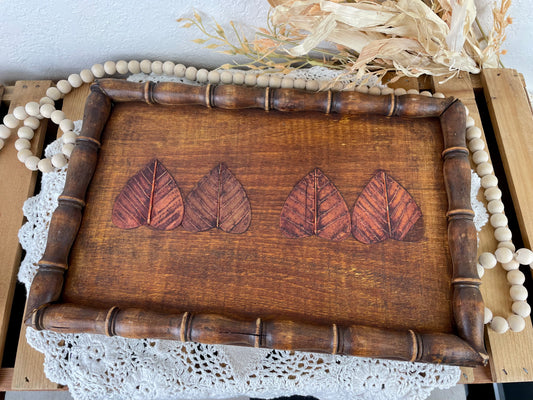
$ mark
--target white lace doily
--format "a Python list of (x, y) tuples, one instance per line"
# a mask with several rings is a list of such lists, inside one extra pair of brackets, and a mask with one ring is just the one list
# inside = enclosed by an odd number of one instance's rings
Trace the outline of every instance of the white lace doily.
[[(67, 386), (75, 400), (96, 399), (220, 399), (245, 395), (254, 397), (269, 398), (296, 394), (313, 396), (322, 399), (370, 399), (377, 400), (426, 399), (434, 388), (444, 389), (454, 386), (460, 377), (460, 368), (450, 366), (306, 353), (145, 339), (131, 339), (88, 334), (62, 334), (49, 331), (37, 331), (28, 327), (26, 336), (30, 345), (45, 355), (44, 371), (50, 380)], [(20, 229), (19, 240), (26, 253), (19, 272), (19, 280), (25, 284), (28, 291), (45, 248), (49, 224), (65, 181), (67, 166), (58, 171), (43, 174), (40, 194), (25, 201), (23, 210), (28, 222)], [(480, 186), (480, 178), (472, 171), (472, 204), (476, 214), (475, 223), (478, 230), (489, 220), (482, 203), (476, 199)], [(61, 151), (61, 141), (57, 140), (44, 151), (47, 157)], [(77, 120), (75, 129), (78, 133), (82, 123)], [(148, 78), (135, 76), (131, 80)]]

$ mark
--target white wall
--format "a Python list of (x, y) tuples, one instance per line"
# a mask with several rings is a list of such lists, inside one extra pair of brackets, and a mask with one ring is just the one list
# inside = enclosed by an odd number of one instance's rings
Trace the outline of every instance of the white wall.
[[(232, 20), (254, 26), (264, 26), (269, 6), (267, 0), (233, 0), (227, 1), (199, 0), (122, 1), (88, 0), (0, 0), (0, 82), (9, 84), (18, 79), (30, 79), (43, 78), (60, 79), (98, 62), (122, 59), (168, 59), (190, 65), (213, 67), (232, 60), (227, 56), (222, 56), (190, 41), (203, 35), (193, 29), (182, 29), (175, 19), (185, 15), (191, 15), (193, 8), (215, 17), (224, 27)], [(517, 69), (525, 75), (530, 88), (533, 88), (533, 61), (532, 52), (533, 26), (530, 22), (533, 16), (533, 3), (529, 0), (513, 0), (512, 13), (515, 21), (508, 32), (508, 40), (505, 46), (509, 53), (502, 58), (506, 67)]]

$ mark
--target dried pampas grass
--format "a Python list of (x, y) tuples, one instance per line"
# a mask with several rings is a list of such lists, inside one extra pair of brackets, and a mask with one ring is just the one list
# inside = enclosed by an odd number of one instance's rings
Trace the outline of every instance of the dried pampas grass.
[(390, 71), (396, 71), (399, 76), (417, 77), (424, 74), (451, 78), (461, 71), (478, 74), (481, 67), (497, 66), (501, 52), (500, 48), (505, 38), (505, 29), (511, 21), (506, 15), (512, 0), (501, 0), (500, 5), (493, 8), (494, 26), (487, 37), (478, 24), (474, 0), (358, 0), (349, 2), (336, 0), (268, 0), (273, 7), (268, 22), (268, 29), (259, 29), (252, 40), (239, 33), (232, 24), (238, 43), (233, 45), (219, 24), (212, 34), (197, 13), (194, 18), (182, 19), (189, 26), (196, 25), (210, 40), (209, 48), (230, 47), (224, 50), (227, 54), (248, 56), (253, 61), (244, 65), (251, 68), (266, 68), (286, 71), (297, 66), (318, 65), (342, 69), (359, 77), (371, 75), (379, 77)]

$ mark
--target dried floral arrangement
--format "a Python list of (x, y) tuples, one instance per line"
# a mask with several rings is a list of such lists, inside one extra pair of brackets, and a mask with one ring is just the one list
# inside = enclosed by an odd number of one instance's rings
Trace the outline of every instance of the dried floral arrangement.
[(249, 61), (245, 63), (225, 64), (221, 68), (247, 67), (253, 69), (265, 69), (287, 72), (295, 68), (317, 66), (339, 69), (358, 78), (365, 76), (383, 77), (387, 72), (394, 71), (400, 76), (417, 77), (424, 74), (451, 78), (461, 71), (477, 73), (484, 67), (497, 67), (500, 63), (501, 46), (505, 38), (505, 29), (512, 21), (507, 15), (512, 0), (501, 0), (493, 5), (492, 12), (493, 25), (486, 35), (477, 17), (475, 0), (354, 0), (350, 1), (332, 0), (268, 0), (272, 7), (268, 17), (266, 28), (258, 28), (251, 39), (230, 22), (232, 32), (228, 34), (216, 21), (206, 25), (200, 15), (195, 12), (193, 18), (179, 18), (185, 28), (197, 27), (205, 37), (194, 42), (230, 55), (246, 57)]

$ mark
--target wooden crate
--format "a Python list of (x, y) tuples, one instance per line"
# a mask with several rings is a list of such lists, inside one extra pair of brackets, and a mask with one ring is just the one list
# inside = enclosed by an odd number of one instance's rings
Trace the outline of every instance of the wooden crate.
[[(439, 79), (428, 78), (399, 80), (394, 86), (439, 91), (462, 100), (470, 108), (470, 114), (481, 127), (482, 111), (488, 108), (491, 119), (483, 119), (483, 128), (488, 135), (496, 135), (497, 147), (490, 147), (491, 154), (500, 153), (520, 228), (520, 234), (525, 245), (530, 247), (533, 242), (533, 189), (525, 183), (533, 182), (533, 169), (530, 164), (533, 157), (533, 118), (530, 105), (521, 75), (510, 69), (484, 70), (481, 76), (462, 75), (445, 83), (439, 83)], [(11, 137), (0, 154), (0, 197), (2, 204), (0, 218), (4, 240), (0, 242), (0, 310), (0, 356), (3, 351), (20, 257), (17, 233), (23, 219), (21, 208), (24, 200), (33, 193), (37, 174), (29, 171), (17, 160)], [(490, 364), (488, 368), (463, 369), (462, 383), (504, 382), (533, 381), (533, 359), (533, 330), (529, 317), (524, 332), (500, 335), (488, 330), (486, 338), (490, 356)], [(28, 346), (25, 340), (25, 331), (22, 327), (15, 367), (0, 369), (0, 391), (13, 390), (58, 390), (60, 386), (47, 380), (43, 373), (43, 356)], [(481, 288), (486, 304), (498, 315), (506, 315), (511, 305), (504, 271), (498, 268), (486, 272)], [(52, 81), (19, 81), (12, 87), (0, 88), (0, 97), (10, 110), (29, 101), (38, 101)], [(75, 120), (82, 118), (85, 99), (88, 93), (88, 84), (64, 97), (63, 110), (68, 118)], [(479, 251), (493, 250), (496, 245), (489, 225), (481, 232), (482, 244)], [(37, 155), (41, 152), (46, 124), (42, 124), (32, 142), (33, 150)]]

